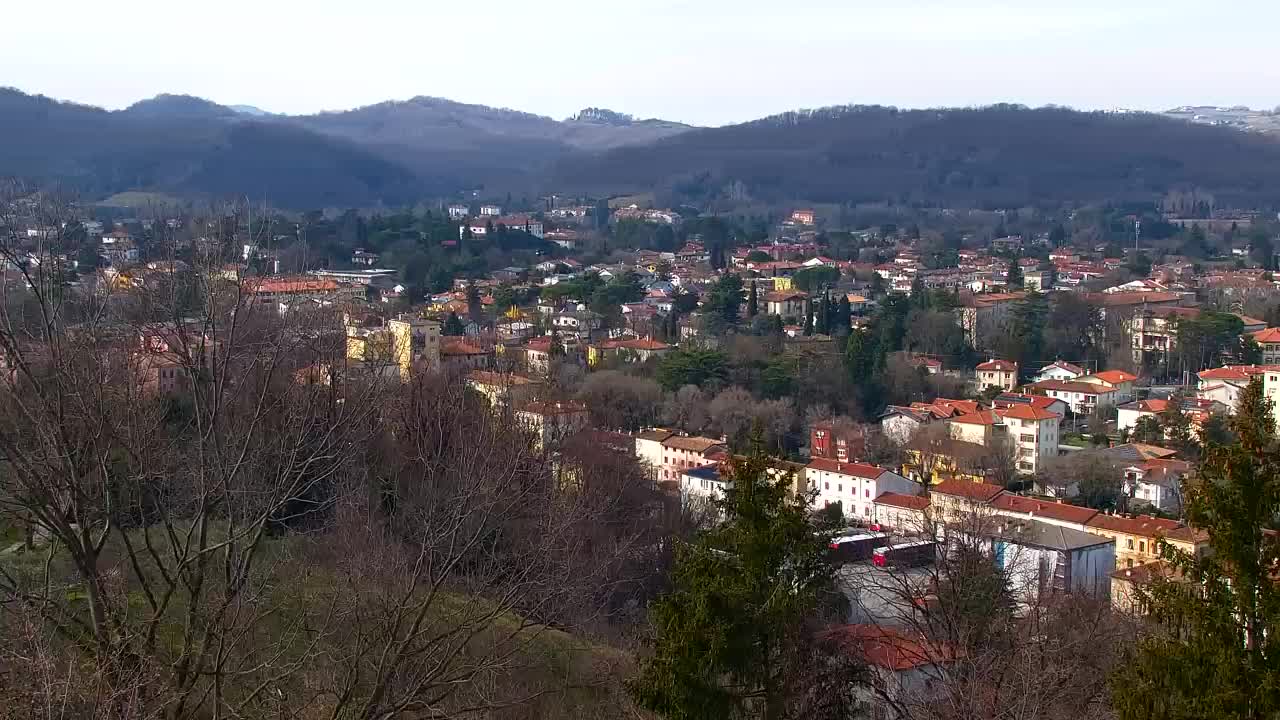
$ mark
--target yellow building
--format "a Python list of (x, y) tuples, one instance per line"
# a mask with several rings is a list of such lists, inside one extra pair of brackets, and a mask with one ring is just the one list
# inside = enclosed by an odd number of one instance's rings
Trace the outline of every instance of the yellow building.
[(370, 365), (381, 364), (394, 367), (401, 380), (408, 382), (415, 368), (433, 372), (439, 370), (441, 362), (441, 324), (437, 321), (413, 316), (403, 315), (380, 326), (370, 327), (355, 326), (348, 320), (346, 324), (347, 346), (347, 356), (349, 360)]

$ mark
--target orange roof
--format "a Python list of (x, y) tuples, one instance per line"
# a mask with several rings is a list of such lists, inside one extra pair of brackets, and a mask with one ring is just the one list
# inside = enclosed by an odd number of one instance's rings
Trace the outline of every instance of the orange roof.
[(575, 401), (565, 401), (549, 402), (535, 401), (526, 404), (520, 408), (519, 412), (541, 415), (557, 415), (581, 413), (587, 413), (586, 406)]
[(1267, 328), (1250, 334), (1258, 343), (1280, 343), (1280, 328)]
[(246, 281), (244, 285), (245, 291), (254, 294), (269, 293), (294, 293), (331, 292), (339, 289), (339, 285), (335, 281), (324, 279), (291, 278), (293, 279), (254, 279)]
[(824, 638), (834, 642), (867, 664), (897, 672), (910, 670), (921, 667), (954, 661), (957, 655), (954, 650), (928, 642), (922, 638), (917, 639), (903, 631), (888, 626), (870, 625), (848, 625), (829, 630)]
[(1083, 507), (1057, 502), (1048, 502), (1029, 497), (1006, 494), (999, 497), (993, 502), (993, 506), (1001, 510), (1016, 513), (1024, 513), (1037, 517), (1043, 517), (1072, 523), (1085, 524), (1099, 512), (1091, 508)]
[(1125, 409), (1134, 410), (1141, 412), (1160, 413), (1165, 411), (1168, 407), (1169, 401), (1164, 399), (1147, 399), (1121, 406)]
[(704, 453), (709, 449), (724, 445), (721, 441), (710, 438), (702, 437), (678, 436), (672, 436), (662, 441), (663, 446), (681, 450), (685, 450), (700, 453)]
[(1182, 527), (1182, 523), (1175, 520), (1156, 518), (1149, 515), (1127, 516), (1099, 513), (1087, 522), (1088, 527), (1140, 536), (1153, 537), (1160, 536), (1169, 531)]
[(1060, 419), (1061, 415), (1033, 405), (1020, 405), (1016, 404), (1006, 408), (994, 411), (1002, 417), (1007, 417), (1022, 420), (1040, 421), (1043, 420)]
[(447, 340), (441, 344), (441, 355), (463, 356), (486, 355), (491, 352), (482, 347), (473, 344), (464, 340)]
[(806, 467), (821, 471), (829, 472), (860, 477), (867, 479), (874, 479), (889, 471), (880, 467), (864, 463), (846, 463), (824, 458), (813, 458)]
[(874, 504), (885, 505), (907, 509), (921, 511), (929, 507), (930, 501), (927, 496), (919, 496), (890, 492), (884, 492), (875, 498)]
[(994, 359), (977, 365), (976, 369), (980, 371), (995, 371), (1016, 372), (1018, 367), (1017, 363), (998, 359)]
[(933, 405), (950, 408), (954, 410), (959, 414), (971, 414), (976, 413), (982, 410), (981, 404), (976, 401), (968, 400), (957, 400), (942, 398), (935, 398)]
[(1026, 386), (1034, 389), (1053, 390), (1063, 392), (1072, 392), (1098, 395), (1116, 392), (1111, 388), (1086, 382), (1070, 381), (1043, 380)]
[(670, 349), (671, 345), (649, 338), (638, 338), (634, 339), (617, 341), (615, 345), (617, 347), (638, 350), (661, 350)]
[(1246, 380), (1253, 376), (1274, 370), (1280, 369), (1279, 365), (1230, 365), (1202, 371), (1197, 374), (1200, 379), (1209, 380)]
[(932, 486), (929, 492), (964, 498), (980, 502), (990, 502), (1004, 493), (1004, 488), (998, 485), (986, 483), (979, 483), (961, 480), (948, 480)]
[(979, 425), (994, 425), (1000, 423), (1000, 418), (992, 411), (983, 411), (966, 415), (961, 415), (952, 419), (952, 422)]
[(1127, 372), (1119, 370), (1108, 370), (1092, 374), (1092, 376), (1111, 384), (1117, 384), (1125, 382), (1130, 382), (1137, 379), (1137, 376)]

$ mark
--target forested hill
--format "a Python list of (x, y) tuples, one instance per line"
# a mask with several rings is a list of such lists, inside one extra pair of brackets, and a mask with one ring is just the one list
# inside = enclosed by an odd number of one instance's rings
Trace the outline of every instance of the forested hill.
[(161, 96), (115, 113), (0, 88), (0, 174), (37, 181), (54, 182), (94, 199), (124, 190), (157, 191), (190, 197), (221, 198), (248, 195), (288, 207), (312, 207), (413, 202), (426, 188), (418, 177), (402, 167), (352, 143), (287, 124), (254, 120), (207, 101), (183, 96)]
[(1113, 114), (1002, 106), (978, 109), (902, 111), (883, 107), (846, 107), (784, 114), (740, 125), (691, 131), (647, 145), (567, 157), (559, 163), (548, 184), (566, 190), (625, 192), (657, 188), (674, 191), (680, 200), (696, 202), (717, 196), (739, 181), (734, 194), (775, 201), (852, 202), (869, 201), (999, 207), (1066, 201), (1100, 201), (1151, 197), (1175, 186), (1204, 187), (1223, 199), (1247, 205), (1270, 205), (1280, 199), (1280, 144), (1271, 137), (1224, 128), (1195, 125), (1147, 113)]

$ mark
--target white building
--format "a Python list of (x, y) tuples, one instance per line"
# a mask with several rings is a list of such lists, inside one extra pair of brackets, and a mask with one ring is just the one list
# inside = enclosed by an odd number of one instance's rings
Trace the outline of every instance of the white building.
[(1136, 375), (1119, 370), (1107, 370), (1077, 378), (1075, 382), (1083, 382), (1101, 386), (1115, 391), (1112, 397), (1113, 402), (1117, 404), (1128, 402), (1132, 398), (1134, 382), (1138, 379)]
[(995, 529), (984, 538), (990, 545), (993, 557), (1009, 579), (1013, 595), (1029, 605), (1044, 596), (1065, 593), (1109, 597), (1111, 589), (1110, 575), (1116, 568), (1115, 542), (1110, 538), (1031, 519), (998, 520)]
[(480, 206), (480, 217), (498, 217), (502, 215), (502, 210), (501, 206), (489, 204), (485, 204)]
[(1068, 381), (1073, 380), (1086, 374), (1086, 370), (1078, 366), (1060, 360), (1044, 367), (1035, 379), (1036, 381), (1049, 380)]
[(447, 211), (449, 218), (455, 220), (464, 219), (469, 216), (470, 211), (468, 206), (459, 204), (448, 205)]
[(1090, 415), (1096, 407), (1107, 407), (1116, 405), (1116, 391), (1103, 385), (1076, 381), (1045, 380), (1030, 384), (1028, 388), (1052, 398), (1064, 400), (1076, 415)]
[(1009, 361), (993, 359), (976, 366), (975, 370), (979, 387), (984, 388), (994, 386), (1006, 391), (1013, 391), (1018, 385), (1018, 363)]
[(886, 492), (914, 495), (921, 489), (919, 484), (885, 468), (862, 463), (844, 463), (823, 458), (815, 458), (805, 468), (806, 487), (816, 491), (814, 506), (820, 508), (838, 504), (846, 517), (869, 523), (875, 518), (875, 499)]

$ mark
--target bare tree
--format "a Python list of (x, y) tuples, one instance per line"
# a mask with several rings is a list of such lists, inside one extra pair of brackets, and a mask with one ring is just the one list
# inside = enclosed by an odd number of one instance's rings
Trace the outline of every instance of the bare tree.
[[(643, 558), (656, 542), (646, 521), (662, 515), (647, 503), (626, 500), (635, 489), (600, 483), (604, 470), (583, 471), (570, 483), (520, 426), (482, 411), (462, 389), (416, 369), (407, 387), (393, 367), (348, 361), (345, 335), (335, 311), (290, 300), (287, 313), (255, 292), (257, 279), (224, 275), (222, 264), (269, 230), (241, 207), (226, 216), (217, 235), (185, 251), (189, 272), (175, 262), (101, 277), (101, 281), (67, 285), (67, 258), (78, 242), (57, 233), (28, 239), (16, 211), (4, 216), (0, 255), (14, 270), (0, 300), (0, 527), (26, 527), (31, 548), (0, 556), (0, 672), (32, 671), (15, 704), (43, 717), (438, 717), (532, 707), (571, 683), (603, 685), (602, 657), (558, 630), (607, 613), (601, 590), (629, 579), (620, 559)], [(45, 207), (40, 227), (64, 228), (65, 208)], [(590, 523), (604, 512), (619, 518), (604, 532)], [(552, 641), (563, 666), (541, 658)], [(580, 671), (579, 653), (590, 654), (589, 671)]]

